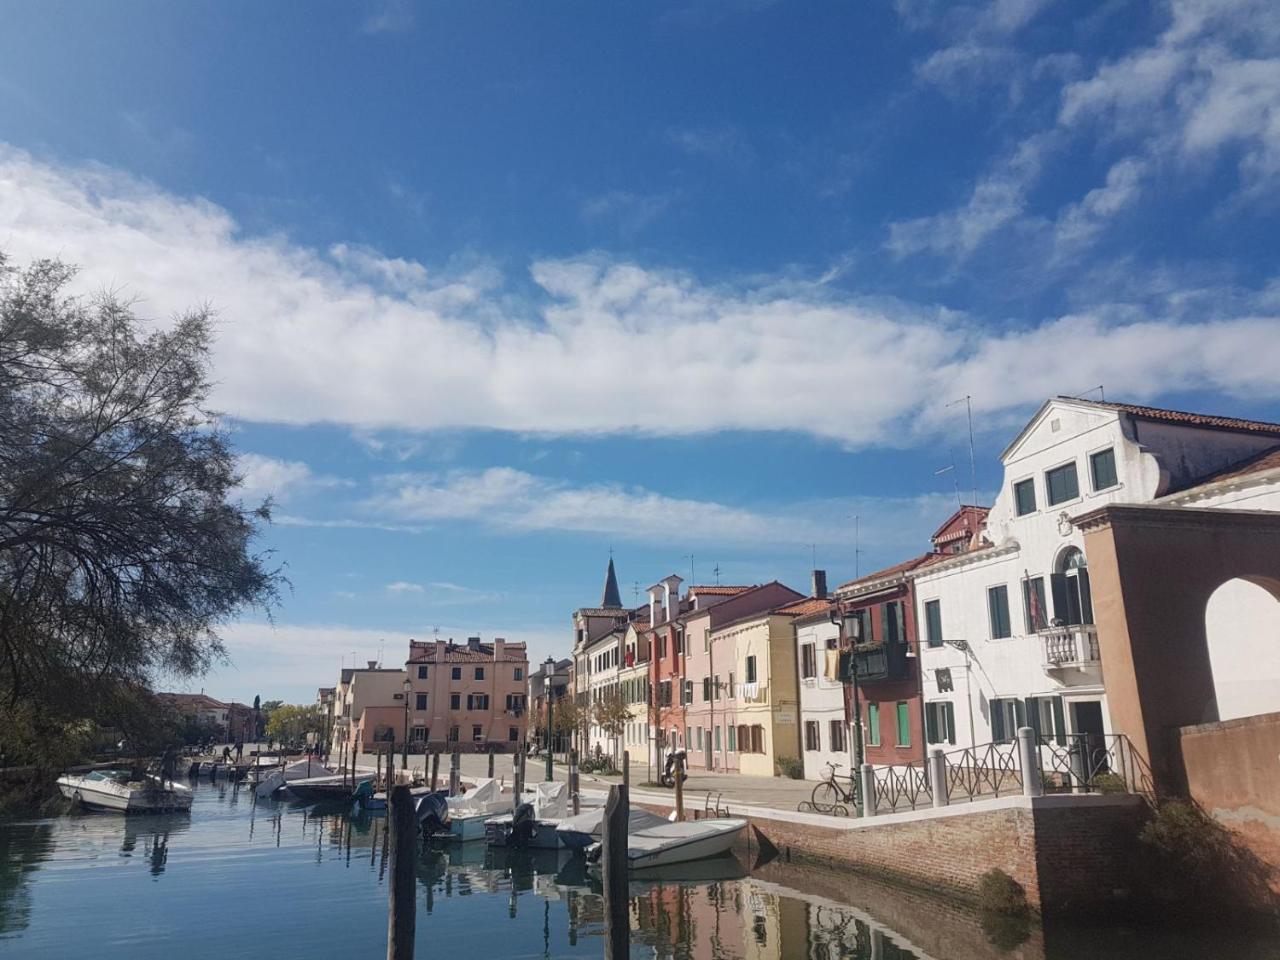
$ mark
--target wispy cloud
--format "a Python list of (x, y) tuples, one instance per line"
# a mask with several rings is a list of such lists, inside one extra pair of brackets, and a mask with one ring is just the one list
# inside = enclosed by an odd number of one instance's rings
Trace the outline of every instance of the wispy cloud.
[(628, 236), (639, 232), (663, 215), (671, 205), (673, 198), (670, 194), (641, 194), (628, 191), (611, 191), (582, 201), (579, 208), (583, 219), (590, 221), (607, 222), (615, 226), (621, 234)]
[(372, 12), (367, 15), (361, 24), (361, 32), (371, 34), (408, 31), (415, 25), (415, 12), (411, 0), (374, 0)]
[(423, 594), (424, 588), (421, 584), (404, 581), (394, 581), (385, 586), (385, 591), (392, 594)]

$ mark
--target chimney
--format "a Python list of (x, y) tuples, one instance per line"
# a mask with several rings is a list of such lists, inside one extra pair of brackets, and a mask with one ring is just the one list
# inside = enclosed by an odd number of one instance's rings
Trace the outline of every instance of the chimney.
[(659, 604), (659, 587), (655, 585), (648, 590), (650, 600), (649, 604), (650, 614), (650, 625), (655, 626), (662, 622), (658, 617), (657, 612)]
[(439, 664), (445, 662), (447, 650), (447, 641), (437, 639), (435, 644), (436, 652), (436, 660)]
[(826, 570), (814, 570), (812, 573), (812, 597), (819, 599), (827, 599), (828, 593), (826, 574)]
[(505, 640), (500, 637), (495, 637), (493, 641), (493, 657), (494, 661), (502, 661), (505, 650)]
[(480, 647), (480, 636), (475, 636), (473, 637), (467, 637), (467, 643), (468, 649), (472, 651), (478, 651)]
[(368, 660), (367, 665), (369, 670), (373, 670), (377, 668), (378, 664), (378, 660)]

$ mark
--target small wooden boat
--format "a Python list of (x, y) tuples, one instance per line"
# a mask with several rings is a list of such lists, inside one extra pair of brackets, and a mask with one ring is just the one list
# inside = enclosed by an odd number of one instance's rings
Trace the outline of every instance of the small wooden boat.
[(349, 775), (333, 774), (293, 780), (286, 784), (288, 794), (293, 798), (305, 803), (336, 802), (345, 802), (350, 800), (358, 784), (364, 781), (372, 781), (376, 776), (375, 772), (356, 773), (354, 779)]
[[(739, 835), (747, 826), (747, 820), (735, 818), (721, 818), (679, 822), (667, 822), (628, 833), (628, 863), (633, 871), (713, 858), (728, 852)], [(592, 859), (599, 859), (599, 845), (593, 845), (587, 856)]]
[(63, 797), (90, 809), (129, 813), (175, 811), (185, 811), (190, 809), (193, 797), (189, 787), (147, 775), (139, 779), (128, 770), (109, 769), (93, 771), (83, 775), (65, 775), (56, 780)]
[(271, 767), (269, 772), (260, 772), (254, 792), (258, 798), (268, 798), (287, 785), (298, 780), (334, 775), (332, 769), (315, 760), (309, 761), (305, 759), (282, 766)]

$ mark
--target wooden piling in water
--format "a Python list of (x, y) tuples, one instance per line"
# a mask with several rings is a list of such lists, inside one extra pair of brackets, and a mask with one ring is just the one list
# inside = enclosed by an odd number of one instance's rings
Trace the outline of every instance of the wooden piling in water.
[(674, 782), (676, 817), (677, 821), (685, 821), (683, 790), (684, 758), (683, 754), (677, 754), (675, 762), (673, 766), (675, 782)]
[(387, 763), (386, 767), (387, 785), (386, 789), (389, 798), (391, 791), (395, 785), (394, 764), (394, 750), (389, 750), (387, 756)]
[(604, 810), (601, 857), (606, 929), (605, 960), (623, 960), (629, 956), (628, 826), (629, 814), (628, 790), (626, 786), (611, 786)]
[(438, 788), (439, 762), (440, 754), (438, 750), (432, 754), (431, 765), (431, 775), (430, 788), (432, 792), (436, 791)]
[(578, 756), (576, 748), (570, 750), (568, 781), (572, 809), (575, 816), (580, 813)]
[(389, 905), (387, 960), (413, 960), (416, 922), (415, 873), (417, 846), (416, 818), (409, 786), (401, 785), (393, 788), (388, 795), (388, 828), (390, 832), (391, 864), (389, 890)]
[(488, 777), (493, 779), (495, 771), (495, 747), (491, 744), (488, 749)]
[(455, 746), (454, 750), (451, 756), (451, 761), (449, 779), (449, 791), (451, 796), (457, 795), (460, 791), (461, 776), (460, 771), (460, 757), (459, 748)]

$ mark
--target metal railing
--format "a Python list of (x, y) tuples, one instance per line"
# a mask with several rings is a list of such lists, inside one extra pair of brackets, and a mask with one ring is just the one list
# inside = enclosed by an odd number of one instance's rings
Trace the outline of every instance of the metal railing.
[(1046, 666), (1055, 667), (1094, 664), (1100, 662), (1100, 654), (1096, 626), (1088, 624), (1052, 627), (1039, 631), (1043, 643), (1044, 662)]
[[(1125, 735), (1076, 734), (1060, 737), (1036, 737), (1030, 727), (1023, 727), (1015, 740), (948, 751), (935, 749), (928, 761), (872, 768), (865, 764), (859, 776), (852, 777), (852, 797), (857, 806), (864, 791), (871, 800), (866, 816), (1017, 795), (1039, 796), (1045, 793), (1127, 793), (1152, 798), (1152, 783), (1149, 765)], [(800, 804), (800, 810), (848, 815), (848, 809), (840, 805), (827, 809), (815, 800)]]

